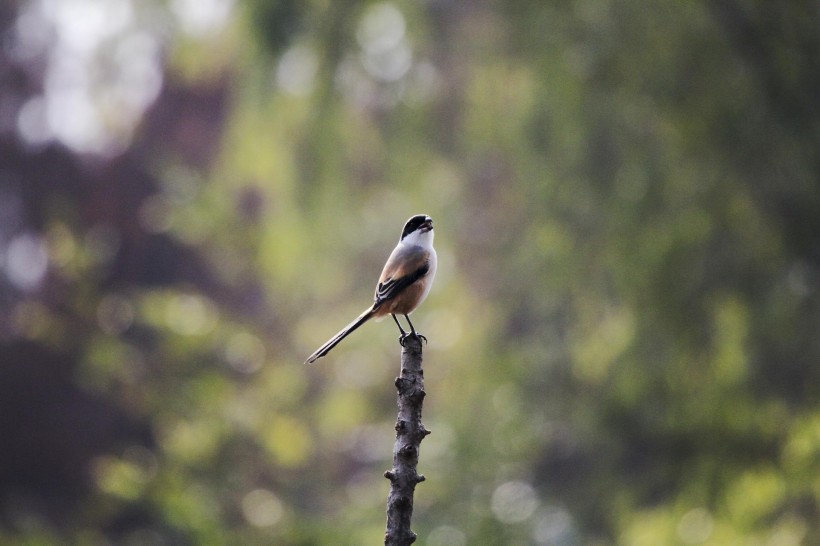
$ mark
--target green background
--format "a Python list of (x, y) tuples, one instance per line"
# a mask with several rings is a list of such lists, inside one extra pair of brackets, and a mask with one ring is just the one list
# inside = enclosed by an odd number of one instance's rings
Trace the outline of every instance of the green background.
[(409, 215), (426, 212), (435, 219), (439, 269), (432, 293), (413, 320), (426, 335), (424, 423), (433, 433), (422, 443), (413, 527), (423, 545), (807, 545), (820, 543), (820, 14), (817, 2), (711, 1), (341, 1), (32, 0), (3, 3), (0, 95), (0, 545), (380, 544), (393, 445), (399, 349), (392, 321), (368, 323), (317, 364), (305, 367), (304, 358), (368, 305), (381, 267)]

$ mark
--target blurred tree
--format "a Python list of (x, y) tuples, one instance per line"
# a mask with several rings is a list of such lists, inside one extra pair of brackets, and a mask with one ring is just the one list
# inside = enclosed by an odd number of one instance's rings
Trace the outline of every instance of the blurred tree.
[(381, 540), (394, 415), (390, 359), (397, 359), (393, 329), (369, 324), (330, 362), (305, 370), (304, 354), (371, 296), (360, 280), (377, 271), (395, 240), (396, 221), (423, 210), (436, 218), (441, 265), (435, 290), (417, 319), (428, 336), (426, 423), (433, 433), (423, 444), (420, 470), (429, 478), (416, 496), (414, 526), (423, 544), (810, 544), (820, 542), (820, 340), (818, 155), (819, 15), (813, 2), (526, 2), (355, 2), (29, 0), (0, 5), (0, 435), (0, 543), (19, 544), (365, 544)]

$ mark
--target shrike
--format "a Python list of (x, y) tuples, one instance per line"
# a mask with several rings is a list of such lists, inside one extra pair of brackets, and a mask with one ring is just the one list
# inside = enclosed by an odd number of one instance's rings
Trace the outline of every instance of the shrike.
[[(409, 335), (422, 336), (416, 332), (408, 315), (422, 303), (430, 291), (436, 270), (437, 259), (433, 244), (434, 235), (432, 218), (424, 214), (411, 217), (405, 225), (399, 242), (390, 255), (383, 269), (376, 288), (373, 304), (358, 317), (308, 357), (305, 364), (309, 364), (324, 356), (347, 336), (371, 318), (384, 316), (390, 314), (401, 332), (401, 343)], [(397, 314), (403, 314), (411, 329), (410, 333), (405, 332), (397, 318)]]

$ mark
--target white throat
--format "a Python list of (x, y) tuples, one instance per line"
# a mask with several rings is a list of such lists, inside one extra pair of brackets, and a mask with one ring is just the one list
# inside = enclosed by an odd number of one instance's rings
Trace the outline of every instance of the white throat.
[(426, 231), (417, 230), (407, 235), (401, 242), (403, 244), (420, 246), (426, 249), (431, 249), (433, 246), (434, 234), (434, 230)]

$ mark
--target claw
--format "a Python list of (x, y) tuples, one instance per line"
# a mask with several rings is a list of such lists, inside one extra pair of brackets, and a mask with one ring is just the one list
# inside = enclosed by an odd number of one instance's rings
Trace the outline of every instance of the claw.
[(426, 337), (422, 334), (415, 332), (404, 332), (399, 338), (399, 342), (402, 347), (406, 346), (405, 345), (405, 340), (410, 337), (415, 337), (426, 344), (428, 342)]

